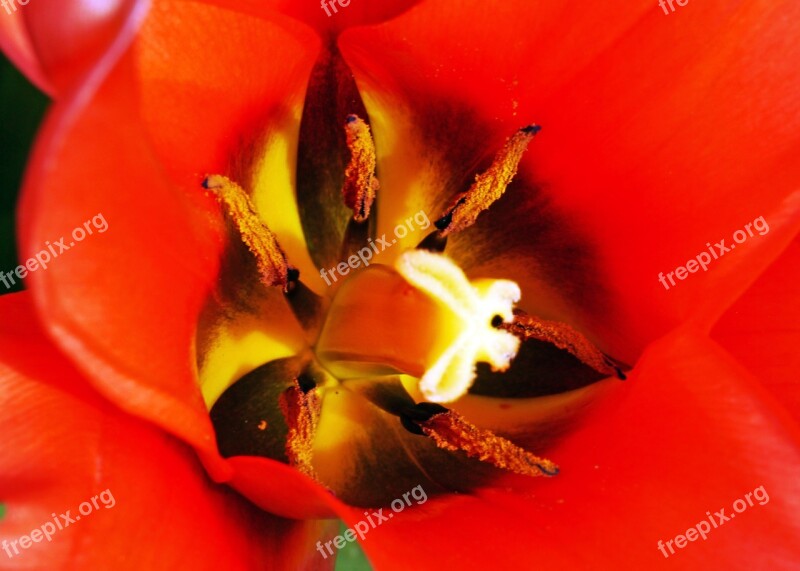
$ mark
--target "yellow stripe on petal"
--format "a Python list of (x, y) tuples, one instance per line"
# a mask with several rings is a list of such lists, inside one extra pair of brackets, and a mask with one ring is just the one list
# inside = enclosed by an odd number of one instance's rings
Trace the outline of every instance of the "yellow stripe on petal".
[(201, 328), (202, 334), (198, 340), (198, 353), (201, 357), (198, 366), (201, 392), (209, 410), (224, 392), (241, 377), (267, 362), (299, 354), (307, 350), (305, 335), (278, 291), (268, 291), (264, 300), (252, 300), (253, 306), (250, 311), (236, 310), (228, 306), (214, 306), (206, 320), (214, 322)]
[(276, 235), (293, 266), (299, 270), (302, 282), (316, 293), (323, 294), (327, 288), (309, 255), (305, 236), (303, 232), (296, 200), (294, 169), (296, 165), (297, 141), (297, 134), (279, 133), (272, 136), (265, 146), (261, 157), (254, 169), (251, 182), (253, 190), (252, 200), (260, 216)]

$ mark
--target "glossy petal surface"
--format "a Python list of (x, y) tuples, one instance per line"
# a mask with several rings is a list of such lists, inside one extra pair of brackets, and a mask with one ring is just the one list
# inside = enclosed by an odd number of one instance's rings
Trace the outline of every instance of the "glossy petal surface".
[[(7, 322), (0, 335), (0, 404), (4, 412), (0, 424), (4, 442), (0, 454), (0, 486), (6, 513), (0, 525), (0, 538), (11, 542), (54, 520), (50, 513), (63, 514), (69, 509), (75, 521), (52, 535), (52, 542), (42, 541), (11, 557), (0, 557), (0, 569), (53, 569), (63, 570), (112, 569), (127, 570), (218, 569), (223, 562), (226, 569), (243, 570), (285, 568), (321, 568), (313, 544), (322, 528), (313, 522), (292, 522), (261, 512), (230, 490), (209, 481), (194, 453), (183, 443), (150, 425), (125, 414), (94, 394), (80, 379), (80, 373), (50, 344), (37, 322), (28, 293), (0, 297), (0, 309)], [(111, 493), (100, 498), (96, 511), (85, 507), (79, 516), (79, 506), (107, 490)]]

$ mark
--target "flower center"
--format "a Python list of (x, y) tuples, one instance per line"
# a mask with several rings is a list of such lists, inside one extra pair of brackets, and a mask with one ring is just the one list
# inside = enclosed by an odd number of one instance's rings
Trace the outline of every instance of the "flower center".
[[(549, 342), (595, 370), (599, 378), (621, 372), (616, 365), (570, 326), (535, 318), (513, 307), (523, 295), (517, 283), (499, 278), (470, 280), (454, 260), (446, 255), (448, 236), (467, 230), (505, 193), (528, 146), (541, 128), (532, 124), (514, 133), (469, 188), (456, 195), (436, 220), (435, 229), (414, 248), (404, 250), (390, 266), (376, 261), (336, 279), (328, 288), (310, 287), (303, 279), (317, 279), (317, 275), (300, 275), (253, 203), (248, 190), (225, 176), (209, 175), (204, 184), (225, 208), (230, 228), (250, 253), (266, 305), (279, 303), (292, 312), (264, 314), (276, 324), (269, 338), (279, 340), (229, 381), (212, 379), (214, 367), (201, 366), (201, 379), (223, 456), (258, 455), (285, 461), (351, 501), (365, 501), (342, 473), (364, 472), (366, 465), (378, 473), (435, 472), (438, 480), (466, 459), (528, 476), (556, 475), (557, 467), (489, 429), (469, 422), (456, 408), (474, 396), (482, 369), (505, 373), (526, 342)], [(298, 154), (297, 195), (302, 225), (307, 234), (317, 218), (344, 209), (349, 218), (343, 230), (327, 220), (317, 222), (325, 231), (306, 241), (310, 259), (347, 259), (367, 243), (381, 202), (376, 150), (369, 123), (356, 114), (339, 110), (341, 140), (349, 159), (334, 169), (323, 161), (326, 152), (333, 156), (338, 139), (312, 120), (326, 108), (323, 100), (305, 102)], [(328, 83), (332, 76), (319, 72), (316, 80), (339, 101), (354, 101), (356, 113), (365, 113), (355, 90)], [(337, 177), (340, 191), (336, 205), (327, 190), (317, 205), (305, 199), (316, 183), (327, 185)], [(280, 337), (292, 321), (293, 331), (302, 330), (303, 345), (290, 347)], [(388, 470), (371, 457), (376, 451), (408, 467)], [(249, 336), (241, 335), (232, 346), (257, 345)], [(341, 238), (337, 244), (322, 243), (324, 234)], [(400, 475), (386, 484), (401, 486)], [(391, 445), (382, 440), (385, 433), (394, 439)], [(472, 463), (468, 471), (479, 472)]]
[(487, 362), (496, 371), (506, 371), (520, 344), (518, 337), (496, 328), (499, 324), (513, 321), (513, 304), (519, 300), (520, 292), (517, 284), (503, 280), (486, 280), (470, 283), (461, 269), (445, 256), (422, 250), (404, 252), (393, 268), (374, 266), (352, 278), (337, 292), (316, 347), (316, 353), (321, 362), (340, 379), (406, 374), (419, 378), (419, 389), (428, 402), (451, 403), (466, 394), (475, 378), (477, 362)]

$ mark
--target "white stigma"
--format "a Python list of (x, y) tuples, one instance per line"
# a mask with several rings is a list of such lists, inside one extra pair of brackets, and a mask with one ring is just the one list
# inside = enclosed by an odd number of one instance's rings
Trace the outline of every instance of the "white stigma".
[(513, 305), (520, 300), (521, 293), (517, 284), (508, 280), (481, 280), (471, 283), (461, 269), (445, 256), (422, 250), (414, 250), (403, 253), (396, 262), (395, 267), (405, 280), (416, 288), (450, 309), (461, 322), (460, 332), (452, 343), (439, 355), (422, 376), (419, 383), (420, 390), (428, 401), (443, 403), (455, 401), (466, 393), (475, 380), (477, 362), (486, 362), (496, 371), (505, 371), (517, 353), (520, 343), (519, 339), (510, 333), (498, 329), (491, 323), (498, 315), (506, 324), (513, 320)]

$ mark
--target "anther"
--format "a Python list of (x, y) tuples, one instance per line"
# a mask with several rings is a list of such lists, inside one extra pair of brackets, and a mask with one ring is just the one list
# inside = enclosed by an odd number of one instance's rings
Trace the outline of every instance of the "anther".
[(289, 388), (280, 396), (279, 404), (288, 428), (285, 449), (289, 463), (299, 471), (308, 476), (316, 479), (316, 473), (312, 465), (313, 453), (313, 443), (315, 438), (321, 410), (321, 401), (315, 390), (304, 391), (303, 387), (308, 385), (306, 380), (302, 386), (299, 376), (295, 381), (295, 385)]
[(546, 321), (525, 313), (515, 308), (513, 322), (500, 324), (500, 328), (513, 334), (523, 341), (533, 339), (550, 343), (560, 349), (568, 352), (586, 365), (603, 374), (608, 375), (616, 374), (622, 381), (626, 378), (621, 368), (597, 348), (582, 334), (567, 324), (554, 321)]
[(286, 257), (275, 236), (259, 216), (250, 198), (240, 186), (226, 177), (219, 175), (210, 175), (202, 182), (203, 187), (213, 192), (218, 200), (226, 207), (229, 216), (238, 230), (242, 240), (251, 252), (255, 256), (262, 283), (268, 286), (280, 286), (287, 290), (292, 274), (296, 278), (298, 274), (292, 272)]
[(380, 184), (375, 175), (377, 160), (375, 148), (369, 127), (362, 119), (355, 115), (348, 115), (345, 124), (346, 142), (350, 155), (350, 161), (345, 170), (344, 177), (344, 183), (342, 191), (345, 204), (353, 210), (353, 221), (362, 222), (368, 218)]
[(515, 133), (496, 156), (491, 166), (483, 173), (477, 175), (475, 181), (468, 190), (455, 197), (453, 203), (435, 223), (443, 236), (466, 229), (474, 224), (480, 214), (487, 209), (501, 197), (516, 174), (522, 157), (533, 137), (542, 129), (536, 124), (524, 127)]
[[(434, 441), (439, 448), (452, 451), (462, 451), (468, 456), (518, 474), (533, 476), (553, 476), (558, 474), (558, 466), (551, 461), (537, 456), (488, 430), (479, 428), (451, 410), (436, 412), (431, 408), (424, 412), (435, 412), (426, 420), (416, 421), (418, 426), (413, 426), (414, 421), (408, 418), (400, 417), (404, 427), (413, 433), (418, 434), (417, 428)], [(420, 403), (417, 407), (423, 404), (438, 406), (433, 403)]]

